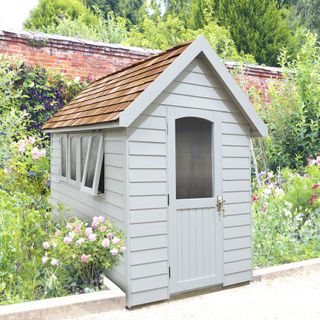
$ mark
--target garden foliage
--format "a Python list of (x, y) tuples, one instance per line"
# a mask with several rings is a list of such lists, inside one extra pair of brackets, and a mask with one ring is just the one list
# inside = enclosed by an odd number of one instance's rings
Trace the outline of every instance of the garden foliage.
[[(114, 266), (125, 250), (123, 243), (123, 235), (108, 221), (101, 217), (94, 219), (90, 236), (85, 230), (87, 221), (71, 221), (66, 213), (59, 221), (53, 221), (52, 208), (49, 201), (50, 191), (50, 143), (47, 136), (40, 131), (42, 123), (58, 110), (78, 92), (86, 83), (79, 78), (72, 80), (66, 79), (60, 74), (53, 74), (44, 69), (36, 67), (27, 67), (22, 61), (0, 55), (0, 98), (2, 103), (0, 113), (0, 304), (4, 304), (32, 300), (78, 292), (97, 290), (101, 288), (103, 271)], [(70, 226), (75, 229), (79, 225), (82, 232), (71, 234)], [(72, 237), (73, 243), (66, 243), (65, 237)], [(43, 248), (46, 242), (50, 243), (50, 251)], [(81, 235), (83, 239), (80, 247), (76, 242)], [(62, 239), (57, 234), (57, 229), (61, 231)], [(77, 254), (77, 259), (73, 259), (73, 254)]]
[[(266, 94), (254, 90), (244, 82), (244, 88), (250, 88), (247, 92), (251, 97), (265, 122), (267, 123), (269, 131), (269, 136), (264, 142), (268, 168), (274, 169), (287, 167), (301, 169), (306, 165), (308, 157), (317, 157), (320, 147), (320, 46), (315, 35), (308, 33), (305, 37), (305, 43), (300, 49), (296, 58), (289, 62), (289, 58), (287, 52), (283, 51), (280, 59), (284, 76), (282, 80), (269, 81), (268, 86), (268, 94), (270, 97), (270, 102), (267, 106), (260, 97)], [(261, 163), (260, 169), (264, 168)]]
[(299, 174), (289, 169), (284, 169), (275, 173), (269, 172), (261, 172), (260, 177), (263, 181), (262, 186), (258, 188), (252, 198), (253, 202), (253, 258), (255, 267), (260, 267), (269, 266), (303, 260), (318, 257), (320, 256), (320, 156), (316, 159), (310, 159), (310, 164), (307, 166), (304, 174)]

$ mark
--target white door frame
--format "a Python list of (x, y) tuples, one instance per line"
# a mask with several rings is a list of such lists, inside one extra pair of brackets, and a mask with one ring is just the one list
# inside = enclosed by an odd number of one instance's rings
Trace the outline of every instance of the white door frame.
[[(174, 248), (175, 243), (172, 235), (176, 233), (176, 210), (186, 208), (197, 208), (201, 203), (201, 207), (216, 207), (216, 200), (217, 196), (222, 196), (222, 132), (221, 113), (210, 110), (202, 110), (182, 108), (167, 108), (168, 134), (167, 133), (168, 156), (168, 190), (169, 194), (168, 217), (168, 222), (169, 264), (170, 271), (169, 288), (169, 294), (184, 292), (176, 289), (177, 280), (177, 270), (175, 269), (177, 265), (176, 259), (177, 259)], [(183, 117), (194, 117), (207, 120), (213, 123), (212, 138), (212, 160), (213, 164), (212, 173), (213, 198), (192, 199), (182, 199), (176, 200), (176, 180), (175, 143), (176, 139), (175, 134), (175, 120)], [(216, 279), (215, 283), (206, 283), (204, 278), (204, 283), (199, 287), (204, 287), (223, 283), (223, 265), (224, 261), (223, 256), (223, 218), (220, 214), (215, 231), (217, 239), (216, 257), (217, 264), (216, 267)], [(215, 214), (219, 213), (215, 209)]]

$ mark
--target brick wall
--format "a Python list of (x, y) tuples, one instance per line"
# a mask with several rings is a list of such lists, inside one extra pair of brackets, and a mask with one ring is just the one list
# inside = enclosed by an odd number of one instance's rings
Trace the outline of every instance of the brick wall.
[[(78, 76), (91, 79), (97, 78), (133, 62), (140, 60), (157, 51), (143, 48), (127, 47), (119, 45), (114, 45), (77, 39), (68, 37), (29, 32), (17, 32), (0, 30), (0, 53), (20, 56), (28, 63), (32, 65), (39, 65), (53, 70), (62, 72), (71, 77)], [(237, 73), (238, 82), (245, 78), (248, 86), (255, 86), (261, 93), (263, 101), (268, 103), (269, 99), (266, 88), (270, 79), (280, 79), (282, 76), (279, 68), (256, 66), (252, 65), (248, 65), (241, 69), (241, 74)], [(226, 65), (232, 74), (238, 69), (238, 65), (233, 62), (226, 62)]]
[(54, 35), (47, 35), (39, 33), (25, 32), (16, 32), (0, 30), (0, 53), (11, 55), (17, 55), (21, 57), (28, 63), (32, 65), (39, 65), (53, 70), (62, 72), (70, 76), (92, 77), (95, 78), (104, 75), (130, 63), (137, 61), (156, 51), (140, 48), (126, 47), (118, 45), (111, 45), (103, 43), (82, 40), (66, 37)]

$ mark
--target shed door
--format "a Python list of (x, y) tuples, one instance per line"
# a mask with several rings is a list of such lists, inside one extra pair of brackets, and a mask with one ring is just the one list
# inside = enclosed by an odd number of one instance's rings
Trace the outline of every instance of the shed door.
[(222, 218), (216, 209), (216, 198), (221, 195), (221, 185), (222, 181), (221, 172), (221, 122), (219, 118), (219, 113), (212, 111), (188, 111), (174, 108), (168, 110), (168, 156), (169, 190), (169, 241), (170, 293), (176, 293), (222, 283), (223, 265), (223, 243)]

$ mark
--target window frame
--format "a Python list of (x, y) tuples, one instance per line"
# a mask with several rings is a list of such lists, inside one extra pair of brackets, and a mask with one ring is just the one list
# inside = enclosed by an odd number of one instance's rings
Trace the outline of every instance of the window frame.
[[(88, 136), (89, 140), (88, 141), (85, 164), (84, 163), (83, 178), (82, 176), (80, 191), (96, 196), (98, 195), (98, 189), (101, 170), (102, 163), (104, 152), (103, 144), (104, 140), (104, 137), (102, 133), (94, 133), (89, 135)], [(95, 136), (99, 137), (99, 143), (96, 162), (95, 167), (92, 187), (91, 188), (86, 186), (85, 185), (87, 177), (88, 166), (89, 164), (90, 150), (93, 137), (97, 137)]]
[[(68, 137), (66, 133), (59, 138), (60, 150), (60, 179), (63, 181), (67, 182), (68, 180)], [(62, 174), (63, 161), (62, 163), (63, 158), (62, 143), (63, 140), (65, 140), (66, 146), (65, 163), (66, 169), (65, 167), (66, 172), (66, 174), (64, 177)]]
[[(81, 179), (80, 162), (81, 160), (80, 155), (81, 157), (80, 148), (80, 139), (82, 135), (81, 134), (77, 134), (71, 133), (72, 134), (67, 134), (67, 139), (68, 143), (67, 144), (68, 148), (67, 167), (67, 182), (72, 185), (74, 185), (80, 187), (81, 183)], [(71, 139), (75, 139), (76, 147), (76, 180), (71, 179)]]

